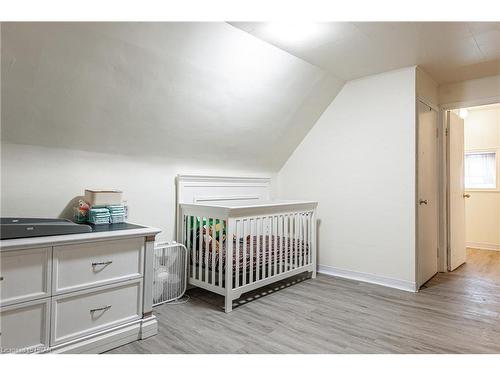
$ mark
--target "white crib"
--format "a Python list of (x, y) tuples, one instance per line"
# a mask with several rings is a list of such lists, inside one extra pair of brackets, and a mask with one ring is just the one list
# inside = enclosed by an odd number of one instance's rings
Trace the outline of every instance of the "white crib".
[[(269, 201), (266, 197), (267, 191), (260, 195), (263, 185), (256, 186), (265, 179), (245, 179), (244, 187), (255, 190), (256, 194), (239, 195), (234, 192), (242, 189), (241, 180), (224, 178), (224, 184), (217, 178), (200, 182), (199, 177), (189, 176), (180, 176), (181, 186), (178, 179), (178, 240), (186, 245), (190, 255), (189, 283), (193, 285), (225, 296), (225, 312), (232, 311), (232, 302), (237, 299), (244, 293), (304, 272), (311, 272), (314, 279), (316, 275), (316, 223), (315, 218), (316, 202), (296, 201)], [(187, 193), (181, 190), (190, 188), (197, 190), (197, 194)], [(210, 196), (215, 187), (219, 194)], [(183, 203), (182, 200), (195, 201), (195, 203)]]

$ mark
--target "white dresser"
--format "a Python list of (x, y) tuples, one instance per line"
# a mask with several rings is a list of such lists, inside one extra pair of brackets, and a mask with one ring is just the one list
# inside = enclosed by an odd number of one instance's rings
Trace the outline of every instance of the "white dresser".
[(160, 232), (157, 228), (137, 227), (132, 229), (57, 236), (16, 239), (0, 241), (0, 352), (43, 352), (100, 353), (135, 340), (146, 338), (157, 333), (157, 321), (152, 312), (152, 293), (153, 251), (155, 235)]

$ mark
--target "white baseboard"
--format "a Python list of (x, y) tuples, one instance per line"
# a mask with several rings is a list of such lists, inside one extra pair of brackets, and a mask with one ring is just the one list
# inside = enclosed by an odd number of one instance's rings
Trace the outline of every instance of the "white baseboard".
[(50, 348), (45, 352), (50, 353), (91, 354), (102, 353), (128, 343), (149, 337), (156, 334), (158, 330), (157, 320), (155, 316), (131, 322), (93, 334), (65, 343)]
[(480, 249), (485, 250), (500, 251), (500, 244), (487, 243), (473, 242), (466, 242), (466, 247), (469, 248)]
[(361, 272), (356, 271), (352, 271), (330, 266), (323, 265), (319, 265), (318, 268), (319, 273), (325, 274), (342, 278), (359, 281), (375, 284), (393, 288), (412, 292), (416, 292), (418, 290), (416, 284), (412, 282), (398, 279), (392, 278)]

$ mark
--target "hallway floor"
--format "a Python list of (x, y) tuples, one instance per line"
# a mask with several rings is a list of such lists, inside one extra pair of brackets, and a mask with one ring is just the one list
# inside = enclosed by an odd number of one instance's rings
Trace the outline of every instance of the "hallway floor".
[(222, 312), (223, 297), (198, 289), (189, 290), (191, 300), (185, 304), (159, 306), (154, 310), (159, 319), (159, 332), (156, 336), (115, 349), (110, 353), (500, 353), (500, 252), (486, 252), (479, 250), (468, 250), (468, 262), (454, 272), (437, 274), (419, 293), (411, 293), (381, 286), (321, 275), (316, 280), (308, 279), (295, 283), (279, 283), (260, 290), (257, 294), (245, 295), (250, 301), (245, 300), (229, 314)]
[(486, 250), (467, 248), (467, 252), (466, 261), (468, 262), (453, 272), (469, 277), (476, 277), (495, 280), (500, 283), (500, 251), (496, 251)]

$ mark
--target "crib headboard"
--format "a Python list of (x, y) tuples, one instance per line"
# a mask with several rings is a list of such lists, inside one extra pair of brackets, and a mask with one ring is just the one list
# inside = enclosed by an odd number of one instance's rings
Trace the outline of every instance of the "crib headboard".
[(177, 204), (186, 203), (215, 204), (228, 203), (241, 205), (263, 201), (267, 201), (271, 199), (271, 178), (235, 177), (194, 176), (188, 175), (178, 175), (176, 180), (177, 184)]
[(214, 204), (221, 204), (242, 205), (271, 200), (271, 178), (247, 177), (226, 177), (208, 176), (178, 175), (176, 179), (176, 222), (178, 227), (179, 219), (179, 204), (185, 203)]

